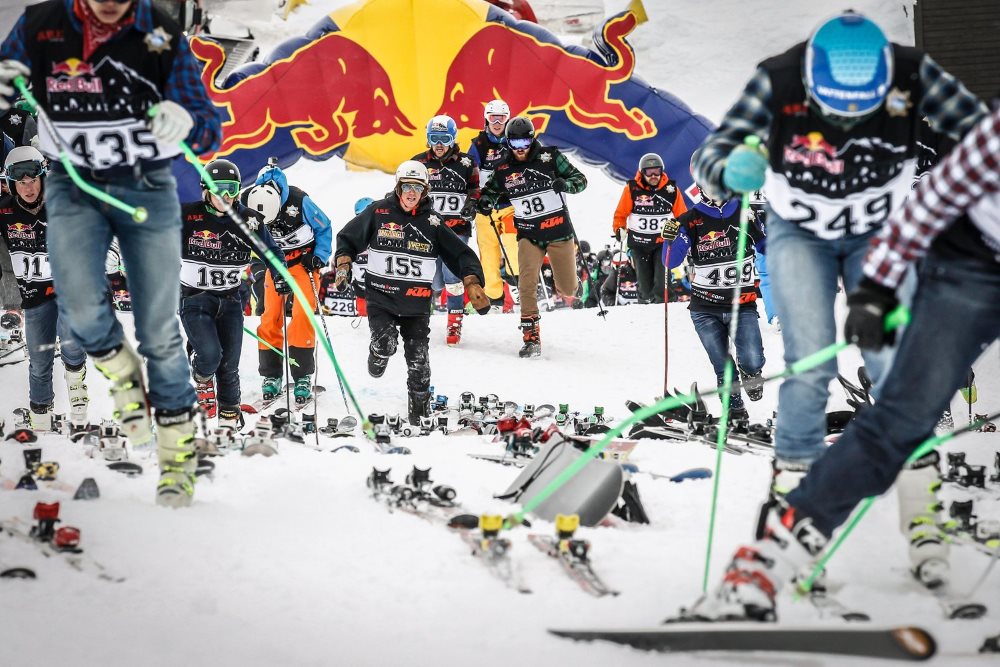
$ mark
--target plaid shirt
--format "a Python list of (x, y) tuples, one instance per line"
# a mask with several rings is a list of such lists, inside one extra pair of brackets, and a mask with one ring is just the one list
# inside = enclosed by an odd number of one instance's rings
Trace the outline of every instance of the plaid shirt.
[[(746, 135), (755, 134), (760, 137), (763, 144), (767, 144), (773, 120), (769, 107), (772, 93), (770, 79), (765, 70), (759, 68), (746, 86), (741, 96), (727, 113), (719, 127), (709, 136), (693, 155), (692, 162), (695, 180), (713, 199), (721, 201), (731, 197), (721, 182), (726, 159), (735, 146), (742, 144)], [(925, 92), (916, 113), (921, 117), (926, 117), (933, 129), (958, 141), (987, 111), (986, 106), (957, 79), (943, 69), (925, 54), (920, 65), (921, 82)]]
[[(873, 241), (863, 270), (867, 277), (887, 287), (895, 289), (902, 280), (909, 265), (923, 257), (936, 237), (972, 206), (986, 197), (1000, 192), (1000, 109), (982, 120), (951, 153), (920, 181), (913, 193), (885, 224)], [(1000, 221), (990, 221), (990, 233), (1000, 241)], [(984, 226), (974, 220), (979, 228)]]
[[(178, 103), (191, 114), (194, 124), (186, 142), (199, 154), (211, 152), (218, 148), (221, 137), (221, 116), (209, 97), (200, 79), (201, 69), (192, 54), (187, 39), (180, 39), (178, 45), (176, 58), (162, 94), (163, 98)], [(26, 49), (25, 18), (23, 14), (0, 47), (0, 60), (15, 59), (32, 68)], [(137, 0), (133, 29), (147, 34), (154, 29), (152, 10), (152, 0)], [(82, 32), (82, 25), (73, 11), (73, 0), (64, 0), (66, 10), (75, 29)]]

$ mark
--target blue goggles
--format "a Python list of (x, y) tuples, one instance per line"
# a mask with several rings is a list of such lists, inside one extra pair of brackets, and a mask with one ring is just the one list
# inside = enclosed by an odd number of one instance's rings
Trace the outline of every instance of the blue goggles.
[(508, 143), (511, 148), (515, 150), (525, 150), (529, 148), (533, 142), (533, 138), (514, 138), (512, 139), (508, 139)]
[(39, 177), (46, 172), (42, 163), (33, 161), (27, 161), (25, 162), (20, 162), (9, 165), (6, 169), (6, 178), (15, 182), (27, 179), (32, 180)]
[(431, 133), (427, 135), (428, 144), (431, 146), (438, 145), (449, 146), (453, 145), (455, 140), (452, 135), (445, 133)]

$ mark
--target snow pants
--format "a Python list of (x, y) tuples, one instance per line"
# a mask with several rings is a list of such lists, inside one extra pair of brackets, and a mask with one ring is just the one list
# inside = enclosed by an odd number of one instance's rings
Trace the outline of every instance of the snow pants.
[[(476, 215), (476, 234), (481, 262), (486, 282), (484, 289), (486, 296), (495, 302), (504, 298), (504, 291), (501, 270), (512, 278), (518, 275), (519, 268), (518, 259), (518, 243), (514, 229), (512, 216), (498, 220), (495, 226), (488, 216)], [(498, 231), (503, 244), (503, 252), (497, 237)]]
[(542, 246), (526, 238), (518, 240), (520, 312), (522, 318), (538, 316), (539, 312), (537, 298), (539, 275), (546, 254), (548, 255), (552, 269), (556, 289), (561, 296), (573, 298), (576, 294), (578, 283), (576, 267), (576, 242), (571, 238), (552, 242)]
[[(315, 372), (314, 350), (315, 346), (315, 332), (300, 302), (296, 299), (293, 307), (291, 319), (287, 326), (289, 356), (299, 364), (290, 366), (292, 382)], [(284, 346), (283, 326), (285, 322), (285, 297), (276, 292), (270, 271), (266, 271), (264, 301), (265, 306), (257, 334), (280, 351)], [(316, 303), (314, 284), (318, 290), (319, 278), (317, 271), (308, 271), (299, 263), (287, 269), (309, 300), (309, 308), (315, 313)], [(259, 372), (262, 377), (283, 377), (283, 357), (259, 343)]]
[(375, 355), (386, 358), (395, 354), (398, 346), (398, 335), (403, 334), (404, 356), (407, 366), (407, 387), (410, 393), (416, 392), (425, 393), (429, 391), (431, 372), (429, 358), (430, 315), (402, 316), (396, 315), (376, 306), (368, 305), (368, 318), (371, 335), (370, 349)]

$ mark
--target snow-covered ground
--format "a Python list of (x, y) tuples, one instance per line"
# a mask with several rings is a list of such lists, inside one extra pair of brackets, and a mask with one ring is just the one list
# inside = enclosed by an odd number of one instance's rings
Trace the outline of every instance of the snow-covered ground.
[[(635, 476), (652, 525), (581, 530), (592, 543), (596, 569), (622, 596), (597, 600), (583, 594), (552, 562), (527, 543), (525, 528), (510, 532), (514, 557), (535, 593), (518, 596), (489, 575), (455, 534), (406, 514), (391, 514), (369, 498), (363, 481), (373, 466), (392, 467), (394, 480), (402, 480), (412, 465), (431, 466), (433, 479), (455, 487), (464, 506), (473, 512), (509, 513), (513, 507), (493, 499), (518, 473), (465, 455), (501, 449), (486, 438), (433, 436), (404, 440), (413, 456), (379, 456), (363, 439), (354, 440), (361, 453), (319, 453), (288, 442), (270, 459), (230, 456), (218, 461), (215, 479), (199, 483), (194, 507), (179, 512), (154, 506), (155, 462), (139, 458), (147, 473), (133, 480), (108, 471), (62, 437), (42, 436), (43, 459), (61, 463), (60, 480), (74, 486), (84, 477), (95, 477), (103, 496), (94, 502), (71, 501), (71, 493), (0, 491), (0, 517), (29, 519), (35, 502), (60, 500), (64, 523), (80, 527), (87, 553), (127, 580), (113, 585), (74, 571), (59, 560), (45, 561), (31, 546), (0, 539), (0, 564), (34, 566), (37, 581), (0, 580), (0, 665), (189, 665), (645, 665), (664, 664), (664, 657), (605, 644), (574, 644), (545, 634), (548, 627), (653, 625), (700, 595), (712, 482), (673, 483)], [(459, 348), (444, 346), (444, 318), (432, 318), (431, 358), (435, 390), (455, 398), (465, 390), (526, 403), (564, 403), (585, 412), (601, 404), (614, 419), (626, 416), (625, 398), (648, 401), (663, 388), (663, 308), (654, 305), (611, 309), (605, 322), (591, 310), (543, 314), (543, 360), (521, 362), (515, 315), (469, 316)], [(635, 33), (640, 73), (714, 120), (721, 117), (758, 60), (794, 42), (844, 2), (646, 1), (650, 22)], [(829, 578), (841, 601), (871, 613), (873, 625), (917, 624), (931, 630), (941, 645), (940, 665), (992, 664), (975, 653), (984, 636), (998, 632), (996, 609), (983, 621), (943, 621), (934, 600), (910, 583), (892, 493), (879, 501), (830, 565)], [(770, 473), (767, 458), (725, 455), (723, 461), (711, 578), (716, 581), (735, 547), (747, 540)], [(366, 376), (367, 323), (328, 317), (330, 333), (341, 364), (366, 412), (405, 412), (405, 375), (400, 353), (380, 381)], [(356, 197), (385, 193), (392, 184), (387, 174), (350, 172), (335, 160), (292, 166), (289, 178), (310, 193), (338, 224), (350, 217)], [(682, 303), (669, 307), (670, 385), (712, 385), (712, 372)], [(598, 246), (607, 235), (621, 185), (588, 167), (589, 189), (570, 200), (581, 237)], [(715, 463), (715, 452), (705, 445), (646, 441), (631, 456), (642, 469), (666, 474)], [(314, 0), (287, 23), (271, 17), (251, 24), (265, 49), (309, 26), (340, 1)], [(994, 344), (977, 364), (980, 413), (1000, 407), (1000, 350)], [(0, 369), (0, 415), (11, 422), (13, 409), (26, 404), (26, 363)], [(895, 38), (909, 42), (902, 2), (855, 2), (849, 5), (872, 12)], [(966, 591), (989, 563), (984, 555), (962, 548), (954, 550), (955, 589)], [(989, 464), (1000, 445), (999, 434), (972, 434), (947, 447), (967, 451), (970, 463)], [(330, 362), (322, 358), (318, 380), (330, 390), (319, 399), (319, 419), (345, 414)], [(11, 481), (22, 473), (21, 444), (0, 441), (0, 476)], [(92, 417), (108, 417), (112, 409), (105, 380), (91, 367)], [(772, 656), (669, 657), (671, 664), (762, 664)], [(242, 365), (245, 401), (258, 393), (255, 344), (246, 339)], [(782, 599), (781, 623), (818, 623), (811, 606)], [(780, 334), (765, 325), (766, 375), (782, 370)], [(761, 402), (748, 405), (755, 422), (764, 420), (777, 406), (777, 387), (769, 385)], [(1000, 576), (995, 572), (976, 596), (985, 603), (1000, 600)], [(778, 658), (782, 664), (867, 664), (859, 660)], [(860, 358), (851, 350), (840, 357), (842, 372), (851, 377)], [(976, 509), (984, 517), (1000, 515), (1000, 505), (981, 502)], [(66, 412), (64, 390), (57, 384), (57, 412)], [(831, 410), (845, 405), (839, 390), (832, 395)], [(956, 422), (963, 423), (964, 408), (955, 400)], [(548, 532), (551, 526), (539, 521), (533, 530)]]

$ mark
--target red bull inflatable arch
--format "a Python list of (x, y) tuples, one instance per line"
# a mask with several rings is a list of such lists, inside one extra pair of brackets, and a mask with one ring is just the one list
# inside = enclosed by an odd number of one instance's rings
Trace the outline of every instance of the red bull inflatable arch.
[[(393, 172), (398, 164), (424, 147), (424, 123), (435, 114), (452, 115), (460, 129), (460, 143), (464, 148), (482, 127), (484, 103), (498, 97), (507, 101), (513, 114), (531, 116), (543, 143), (555, 145), (621, 180), (633, 177), (640, 155), (653, 151), (663, 155), (668, 172), (686, 189), (690, 183), (689, 157), (713, 126), (673, 95), (653, 88), (635, 75), (636, 55), (626, 39), (638, 23), (634, 13), (626, 11), (612, 17), (595, 33), (593, 49), (563, 44), (553, 34), (481, 0), (366, 0), (337, 10), (322, 19), (303, 36), (285, 41), (261, 62), (247, 64), (230, 74), (220, 86), (214, 81), (225, 60), (222, 48), (208, 38), (192, 37), (192, 51), (203, 64), (203, 80), (224, 119), (222, 145), (214, 157), (227, 157), (235, 162), (249, 182), (272, 155), (286, 168), (300, 159), (325, 160), (337, 155), (353, 166)], [(183, 200), (201, 196), (195, 172), (179, 163), (176, 170)]]

